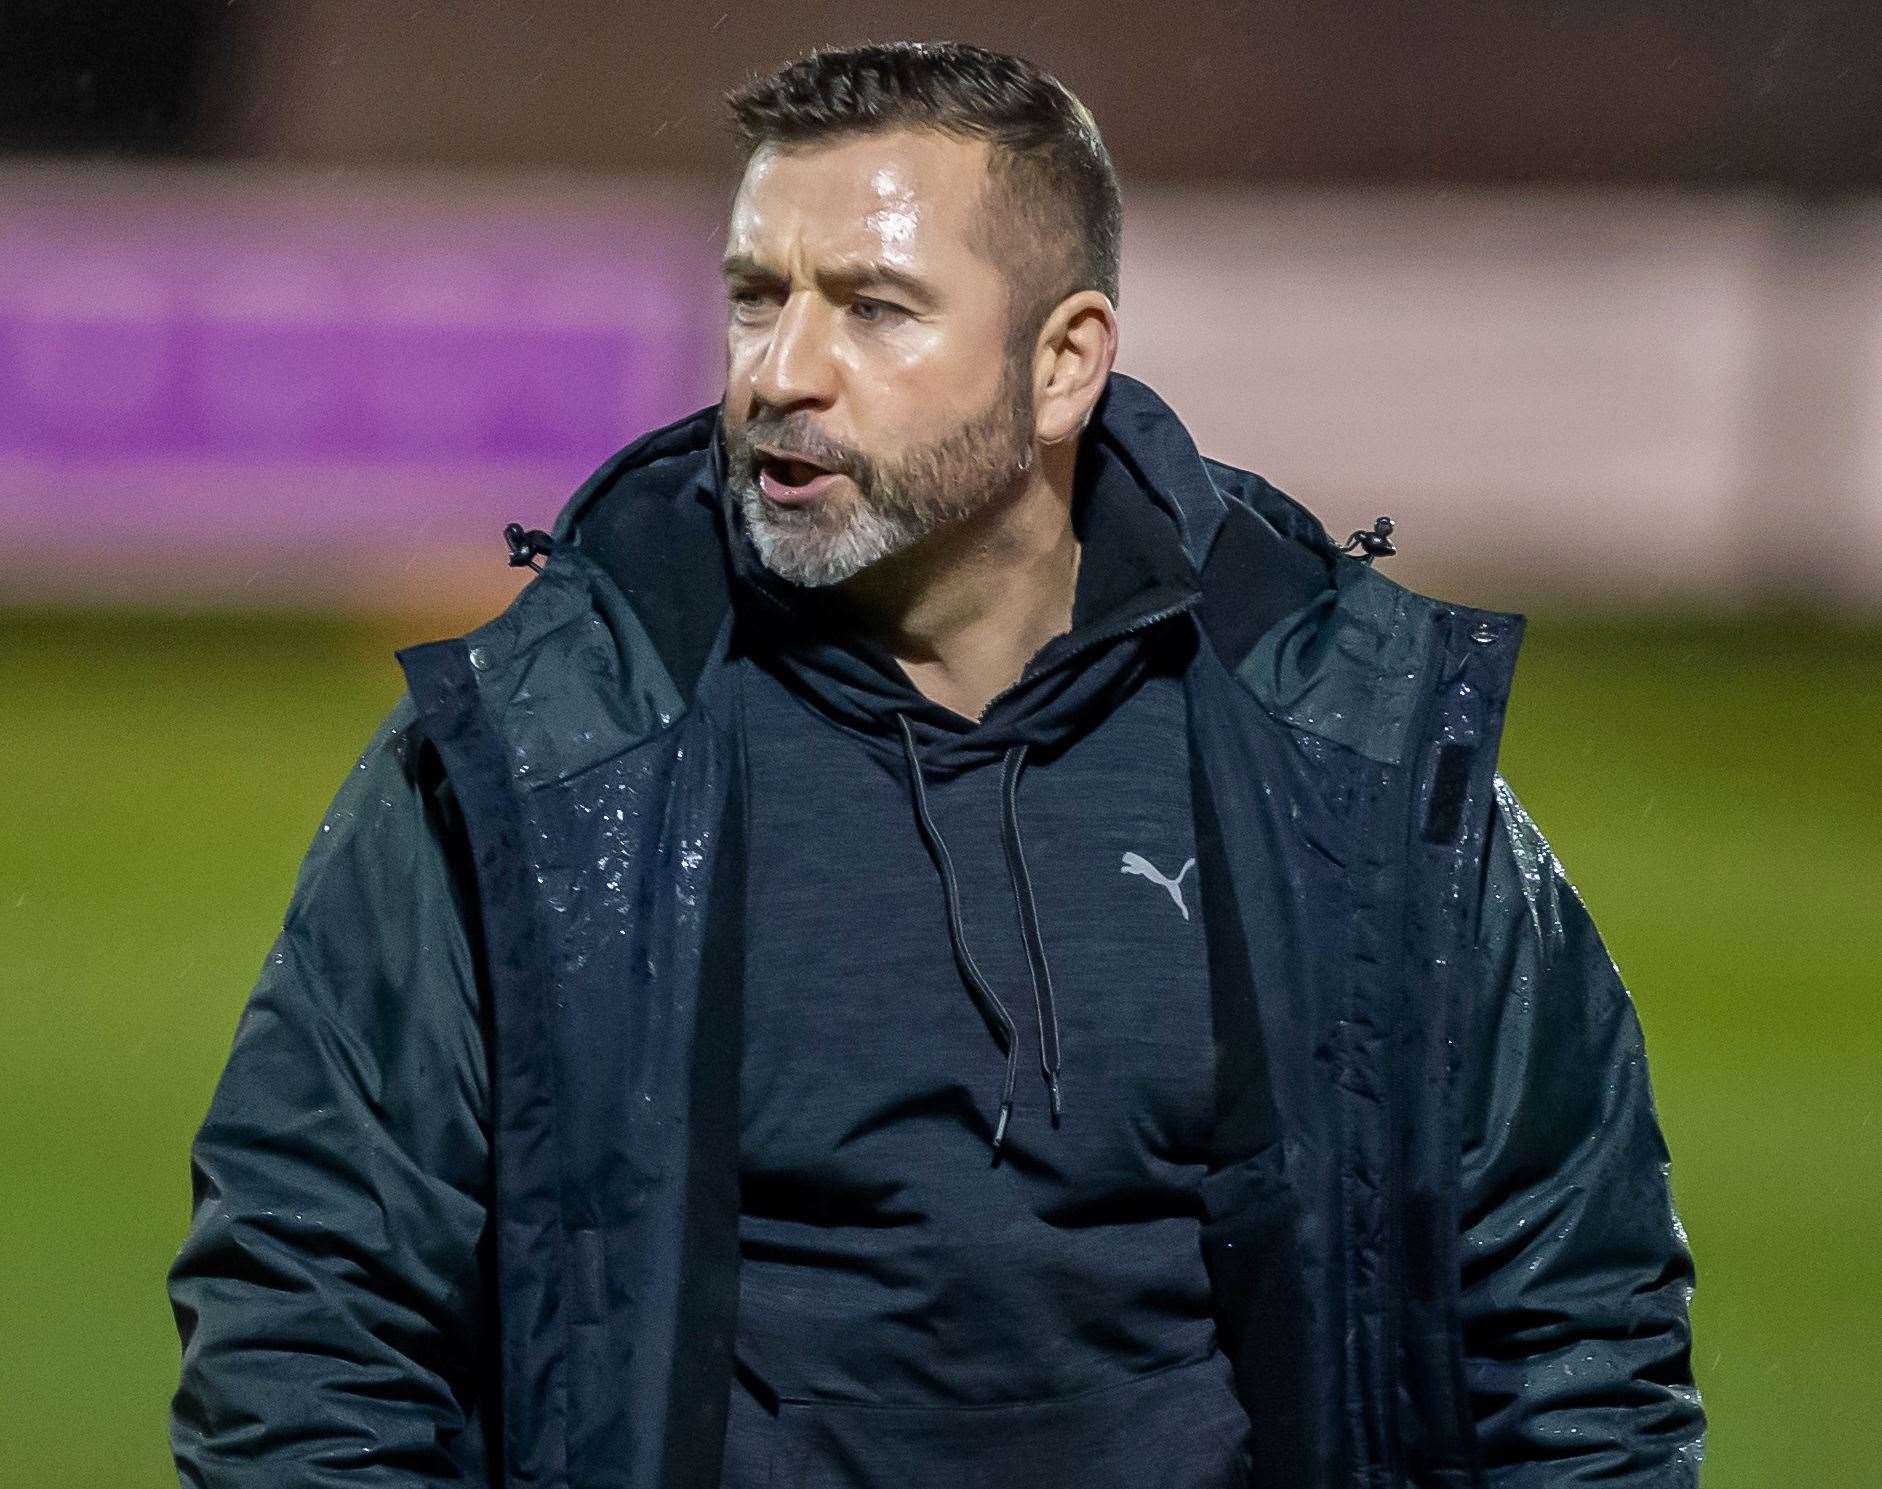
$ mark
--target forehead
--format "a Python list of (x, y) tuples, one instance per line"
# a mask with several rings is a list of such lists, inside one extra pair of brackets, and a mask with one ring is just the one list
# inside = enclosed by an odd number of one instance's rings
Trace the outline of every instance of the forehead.
[(769, 259), (801, 249), (819, 256), (868, 255), (913, 269), (941, 269), (972, 254), (971, 232), (986, 179), (987, 142), (976, 139), (962, 140), (927, 130), (897, 130), (814, 146), (762, 147), (750, 160), (731, 210), (726, 251)]

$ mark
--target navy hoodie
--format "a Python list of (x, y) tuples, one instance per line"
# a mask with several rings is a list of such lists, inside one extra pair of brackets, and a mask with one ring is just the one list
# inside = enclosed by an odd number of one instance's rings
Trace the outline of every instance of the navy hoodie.
[(1171, 516), (1117, 456), (1085, 441), (1077, 463), (1071, 519), (1082, 549), (1070, 630), (1046, 643), (976, 721), (924, 697), (888, 650), (836, 624), (824, 597), (764, 571), (725, 489), (737, 613), (736, 669), (747, 743), (750, 856), (741, 1111), (741, 1256), (737, 1365), (726, 1456), (726, 1489), (964, 1484), (1032, 1489), (1227, 1489), (1247, 1483), (1248, 1425), (1215, 1335), (1198, 1200), (1215, 1104), (1214, 1045), (1188, 778), (1182, 667), (1196, 644), (1200, 588)]

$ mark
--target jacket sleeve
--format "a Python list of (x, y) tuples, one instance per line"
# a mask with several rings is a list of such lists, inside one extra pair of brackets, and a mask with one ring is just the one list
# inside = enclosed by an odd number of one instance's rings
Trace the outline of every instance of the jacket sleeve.
[(301, 866), (284, 923), (237, 1025), (231, 1050), (191, 1153), (193, 1220), (167, 1280), (183, 1349), (181, 1375), (170, 1416), (172, 1450), (183, 1484), (215, 1488), (428, 1485), (482, 1481), (477, 1362), (483, 1343), (479, 1249), (485, 1226), (487, 1076), (464, 891), (448, 790), (405, 699), (392, 711), (337, 794)]
[(1697, 1484), (1705, 1421), (1691, 1371), (1688, 1311), (1695, 1276), (1686, 1236), (1671, 1203), (1668, 1155), (1651, 1096), (1642, 1032), (1631, 1000), (1589, 916), (1540, 832), (1502, 780), (1496, 780), (1478, 945), (1482, 976), (1468, 1018), (1462, 1067), (1462, 1304), (1465, 1368), (1488, 1484), (1498, 1489), (1586, 1484), (1661, 1489)]

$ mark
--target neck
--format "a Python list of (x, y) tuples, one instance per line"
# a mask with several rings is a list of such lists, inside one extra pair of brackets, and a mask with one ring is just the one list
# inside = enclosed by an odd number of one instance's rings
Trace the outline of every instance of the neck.
[(1027, 482), (1016, 494), (938, 531), (826, 592), (841, 622), (889, 649), (920, 693), (965, 717), (978, 720), (993, 697), (1017, 681), (1027, 661), (1051, 638), (1070, 630), (1081, 547), (1071, 525), (1071, 495), (1077, 440), (1042, 449)]

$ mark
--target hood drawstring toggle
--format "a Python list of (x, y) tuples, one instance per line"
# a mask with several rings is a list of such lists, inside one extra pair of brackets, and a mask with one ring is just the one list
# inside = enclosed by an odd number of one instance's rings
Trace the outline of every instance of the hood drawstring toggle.
[(1390, 516), (1379, 516), (1370, 530), (1358, 530), (1352, 533), (1338, 551), (1351, 554), (1356, 547), (1361, 551), (1359, 557), (1362, 563), (1370, 564), (1376, 558), (1393, 556), (1397, 551), (1390, 538), (1396, 524)]
[(551, 536), (542, 530), (526, 529), (521, 523), (512, 522), (503, 527), (503, 535), (509, 550), (508, 564), (512, 567), (526, 566), (540, 573), (543, 566), (535, 560), (538, 555), (546, 556), (553, 553), (555, 544)]

